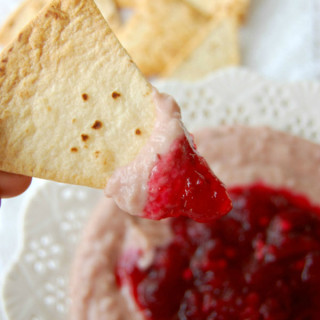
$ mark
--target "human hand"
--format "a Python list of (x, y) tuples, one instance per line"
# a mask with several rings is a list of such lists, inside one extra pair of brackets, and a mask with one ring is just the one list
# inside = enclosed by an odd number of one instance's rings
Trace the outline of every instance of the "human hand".
[(9, 173), (0, 171), (0, 198), (7, 198), (16, 196), (22, 193), (27, 189), (31, 182), (31, 177), (28, 177)]

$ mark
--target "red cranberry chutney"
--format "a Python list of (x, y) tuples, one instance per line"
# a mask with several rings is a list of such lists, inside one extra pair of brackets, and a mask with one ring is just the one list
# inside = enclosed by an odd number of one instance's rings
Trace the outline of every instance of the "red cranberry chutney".
[(186, 136), (174, 141), (170, 148), (169, 152), (163, 155), (159, 155), (155, 166), (152, 168), (148, 182), (148, 193), (147, 202), (144, 211), (144, 217), (156, 220), (170, 217), (187, 216), (198, 222), (208, 222), (226, 214), (231, 210), (232, 204), (225, 187), (219, 179), (212, 172), (204, 158), (197, 153), (194, 143)]
[(116, 278), (119, 286), (128, 285), (139, 309), (147, 320), (208, 319), (273, 319), (320, 319), (320, 208), (312, 206), (306, 198), (292, 194), (289, 190), (271, 188), (261, 185), (231, 188), (229, 194), (233, 202), (233, 208), (228, 215), (209, 223), (199, 223), (184, 217), (172, 218), (169, 223), (174, 235), (170, 244), (165, 247), (157, 248), (153, 263), (145, 270), (140, 270), (136, 263), (140, 253), (136, 251), (136, 259), (126, 259), (126, 253), (116, 267)]
[(214, 174), (203, 157), (197, 151), (193, 139), (182, 123), (180, 109), (174, 100), (169, 96), (153, 91), (156, 110), (156, 119), (153, 131), (144, 147), (140, 151), (134, 160), (126, 166), (117, 168), (108, 181), (105, 191), (106, 195), (112, 198), (122, 210), (131, 214), (155, 220), (172, 217), (186, 216), (200, 222), (209, 222), (225, 214), (231, 210), (232, 205), (224, 186)]

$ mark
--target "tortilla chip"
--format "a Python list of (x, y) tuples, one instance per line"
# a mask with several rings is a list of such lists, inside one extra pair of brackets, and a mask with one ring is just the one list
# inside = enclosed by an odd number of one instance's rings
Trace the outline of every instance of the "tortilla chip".
[(4, 46), (14, 39), (26, 24), (31, 21), (31, 19), (50, 1), (46, 0), (24, 0), (18, 7), (9, 17), (2, 26), (0, 30), (0, 44)]
[(21, 32), (16, 40), (0, 54), (0, 170), (68, 183), (103, 188), (107, 179), (117, 167), (126, 165), (131, 162), (148, 140), (153, 129), (155, 118), (155, 107), (152, 95), (152, 88), (132, 61), (115, 36), (92, 0), (55, 0), (48, 6)]
[[(6, 46), (10, 42), (17, 36), (24, 26), (26, 26), (38, 13), (44, 6), (50, 3), (50, 0), (26, 0), (20, 4), (20, 5), (10, 16), (0, 29), (0, 45)], [(108, 22), (112, 28), (118, 28), (120, 25), (120, 20), (114, 0), (96, 0), (97, 5)]]
[(163, 75), (177, 79), (192, 81), (202, 78), (211, 72), (219, 68), (239, 64), (240, 57), (238, 41), (238, 31), (236, 19), (232, 17), (225, 17), (225, 18), (215, 20), (204, 30), (196, 36), (190, 44), (183, 48), (178, 56), (168, 66)]
[(111, 27), (112, 29), (116, 30), (120, 27), (121, 23), (121, 21), (116, 4), (114, 0), (95, 0), (95, 2), (97, 6), (108, 23)]
[(240, 23), (244, 21), (247, 14), (248, 8), (249, 8), (250, 0), (186, 0), (196, 8), (205, 14), (215, 14), (219, 12), (228, 14), (235, 15)]
[(127, 50), (143, 73), (148, 76), (152, 76), (160, 73), (173, 58), (177, 55), (180, 50), (191, 38), (196, 36), (200, 29), (208, 23), (209, 18), (196, 10), (189, 4), (180, 0), (163, 0), (161, 1), (144, 1), (143, 6), (137, 9), (131, 18), (117, 34), (120, 41)]
[[(132, 8), (136, 6), (139, 0), (115, 0), (116, 5), (120, 8)], [(152, 0), (154, 1), (156, 0)]]

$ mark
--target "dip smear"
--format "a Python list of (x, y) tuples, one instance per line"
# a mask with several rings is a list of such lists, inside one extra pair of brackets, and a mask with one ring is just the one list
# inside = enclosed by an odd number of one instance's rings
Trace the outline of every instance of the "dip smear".
[[(202, 224), (183, 218), (172, 219), (170, 222), (173, 238), (169, 244), (157, 248), (152, 264), (145, 269), (138, 267), (139, 252), (126, 251), (118, 263), (115, 274), (119, 286), (129, 286), (134, 300), (146, 319), (151, 320), (202, 319), (320, 319), (320, 208), (312, 206), (306, 198), (292, 194), (289, 190), (271, 188), (260, 185), (230, 189), (230, 194), (235, 207), (228, 215), (209, 224)], [(126, 255), (130, 255), (132, 259), (127, 259)]]

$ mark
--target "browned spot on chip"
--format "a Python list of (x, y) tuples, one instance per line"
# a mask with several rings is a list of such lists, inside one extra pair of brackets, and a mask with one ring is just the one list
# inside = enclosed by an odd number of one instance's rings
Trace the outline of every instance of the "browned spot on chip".
[(137, 135), (141, 135), (141, 133), (142, 133), (140, 129), (139, 128), (135, 130), (135, 134)]
[(89, 139), (89, 135), (85, 134), (83, 134), (81, 135), (82, 141), (86, 142), (84, 141), (87, 141)]
[(5, 68), (0, 68), (0, 73), (5, 73)]
[(112, 93), (112, 98), (115, 99), (116, 99), (121, 96), (121, 94), (115, 91)]
[(92, 127), (92, 129), (95, 129), (96, 130), (101, 128), (102, 126), (102, 122), (98, 120), (96, 121), (95, 122)]
[(8, 58), (4, 58), (1, 62), (3, 63), (7, 63), (8, 62)]
[(88, 94), (84, 93), (82, 95), (82, 99), (85, 101), (87, 101), (89, 98)]
[(18, 41), (20, 42), (22, 40), (23, 34), (24, 33), (20, 33), (18, 37)]
[(78, 148), (74, 147), (72, 149), (71, 147), (71, 152), (78, 152)]
[(49, 105), (47, 108), (48, 112), (51, 112), (52, 110), (52, 109)]
[(45, 15), (46, 18), (49, 18), (51, 16), (56, 20), (60, 19), (58, 18), (63, 18), (61, 13), (58, 10), (52, 9), (53, 10), (49, 10)]
[(12, 52), (13, 48), (13, 47), (14, 46), (10, 47), (11, 48), (7, 51)]
[(73, 117), (72, 122), (73, 124), (78, 120), (74, 118)]
[(94, 155), (95, 155), (96, 158), (98, 158), (100, 154), (100, 151), (95, 151)]

